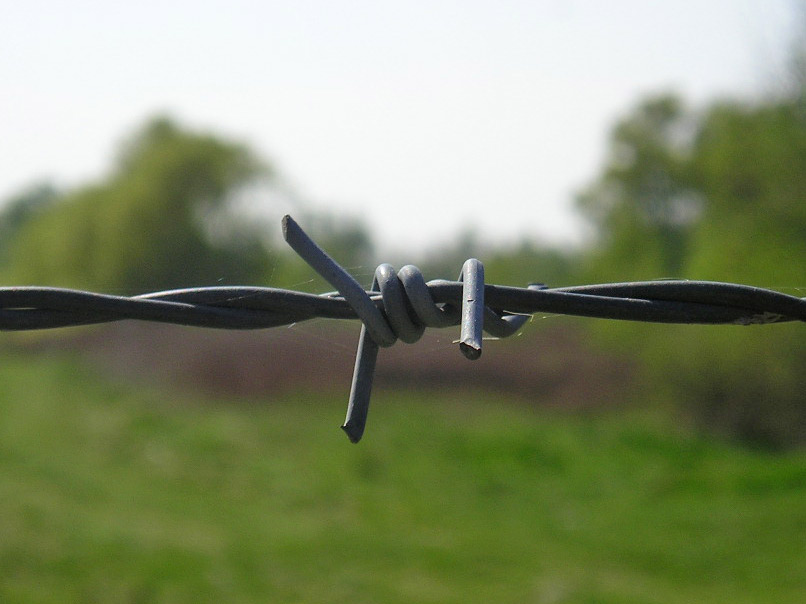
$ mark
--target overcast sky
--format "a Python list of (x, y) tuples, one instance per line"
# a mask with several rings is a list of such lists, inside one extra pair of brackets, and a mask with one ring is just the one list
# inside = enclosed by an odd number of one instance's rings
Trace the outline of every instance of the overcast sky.
[[(593, 178), (603, 158), (608, 128), (644, 94), (674, 89), (696, 104), (720, 95), (747, 96), (774, 83), (791, 39), (793, 4), (790, 0), (611, 0), (382, 1), (264, 0), (124, 2), (102, 1), (0, 0), (0, 199), (35, 181), (47, 179), (67, 188), (101, 176), (109, 168), (119, 140), (156, 113), (168, 113), (187, 125), (206, 128), (245, 142), (273, 162), (294, 194), (312, 203), (361, 215), (375, 230), (382, 248), (421, 247), (472, 226), (484, 240), (503, 241), (526, 235), (561, 243), (579, 238), (579, 225), (571, 210), (572, 194)], [(289, 208), (275, 202), (266, 209), (278, 219)]]

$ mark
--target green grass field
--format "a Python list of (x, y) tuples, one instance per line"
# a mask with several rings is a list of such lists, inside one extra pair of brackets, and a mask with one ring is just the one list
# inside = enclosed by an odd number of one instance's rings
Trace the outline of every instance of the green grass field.
[(70, 360), (0, 356), (0, 602), (508, 602), (579, 603), (806, 602), (806, 453), (776, 455), (739, 449), (690, 435), (662, 413), (631, 410), (591, 416), (547, 413), (480, 395), (377, 393), (364, 442), (352, 446), (339, 429), (345, 396), (303, 393), (282, 401), (217, 401), (105, 381)]

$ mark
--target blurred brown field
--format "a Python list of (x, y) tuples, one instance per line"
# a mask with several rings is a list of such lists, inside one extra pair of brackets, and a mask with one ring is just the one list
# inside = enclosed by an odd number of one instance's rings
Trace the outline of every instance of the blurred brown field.
[[(314, 321), (287, 328), (245, 332), (212, 330), (130, 321), (123, 321), (95, 327), (61, 330), (57, 333), (18, 339), (15, 345), (26, 351), (44, 354), (71, 352), (111, 376), (136, 381), (149, 381), (207, 395), (272, 399), (297, 390), (335, 392), (349, 393), (358, 334), (358, 323)], [(380, 353), (375, 382), (375, 389), (476, 390), (501, 394), (515, 403), (569, 409), (597, 409), (621, 404), (635, 386), (635, 361), (596, 347), (571, 319), (563, 325), (546, 328), (527, 325), (520, 337), (485, 341), (482, 358), (468, 362), (452, 341), (455, 333), (449, 329), (427, 331), (422, 341), (412, 345), (400, 343)]]

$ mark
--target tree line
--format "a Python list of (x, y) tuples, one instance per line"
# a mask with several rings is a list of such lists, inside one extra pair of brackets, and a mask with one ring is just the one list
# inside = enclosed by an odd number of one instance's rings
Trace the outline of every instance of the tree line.
[[(190, 286), (207, 286), (219, 283), (260, 283), (284, 285), (306, 279), (303, 267), (270, 237), (278, 227), (240, 210), (242, 196), (253, 187), (273, 181), (273, 168), (244, 144), (213, 134), (184, 128), (172, 119), (160, 116), (149, 120), (122, 144), (110, 173), (97, 181), (62, 193), (50, 185), (36, 185), (9, 198), (0, 209), (0, 269), (6, 281), (17, 284), (43, 284), (128, 294)], [(372, 242), (363, 224), (320, 212), (310, 218), (324, 242), (349, 264), (360, 264), (371, 254)]]

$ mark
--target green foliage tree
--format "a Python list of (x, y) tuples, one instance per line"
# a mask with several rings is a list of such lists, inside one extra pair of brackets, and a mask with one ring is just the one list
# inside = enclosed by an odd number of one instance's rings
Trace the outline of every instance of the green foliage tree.
[[(621, 280), (669, 276), (734, 281), (775, 288), (798, 287), (806, 283), (806, 175), (806, 120), (798, 98), (775, 99), (756, 104), (716, 103), (699, 115), (683, 112), (681, 102), (667, 97), (646, 102), (614, 130), (609, 163), (598, 180), (580, 198), (580, 206), (599, 232), (598, 247), (591, 255), (591, 275)], [(806, 342), (800, 325), (771, 326), (764, 328), (651, 327), (611, 324), (604, 328), (612, 339), (649, 362), (653, 393), (665, 388), (707, 427), (753, 443), (776, 447), (806, 442)]]
[[(692, 185), (689, 168), (692, 145), (692, 117), (678, 97), (667, 94), (645, 100), (628, 116), (617, 124), (611, 133), (608, 160), (601, 176), (578, 197), (578, 207), (594, 226), (598, 237), (598, 255), (591, 267), (596, 279), (669, 277), (679, 275), (682, 270), (692, 226), (699, 214), (702, 201), (698, 192)], [(628, 274), (622, 271), (629, 266)]]
[(0, 264), (7, 262), (11, 247), (11, 243), (21, 228), (36, 216), (45, 211), (58, 200), (58, 194), (55, 188), (49, 183), (39, 183), (23, 190), (12, 196), (4, 202), (0, 211)]
[[(707, 196), (708, 201), (694, 235), (687, 273), (694, 278), (736, 281), (782, 289), (799, 296), (806, 279), (806, 120), (795, 98), (748, 107), (737, 104), (716, 104), (703, 119), (694, 162), (699, 187)], [(691, 339), (679, 338), (676, 344), (685, 355), (673, 361), (672, 372), (678, 394), (695, 403), (689, 405), (703, 422), (748, 441), (769, 446), (787, 446), (806, 442), (806, 343), (802, 325), (784, 325), (721, 331)]]
[(229, 210), (237, 190), (269, 170), (245, 147), (208, 134), (184, 130), (168, 119), (159, 118), (150, 121), (124, 145), (114, 170), (106, 179), (68, 194), (20, 227), (16, 232), (9, 251), (8, 277), (17, 283), (33, 283), (90, 288), (129, 293), (191, 285), (213, 284), (222, 277), (231, 282), (251, 279), (266, 272), (267, 255), (263, 239), (245, 223), (234, 225), (235, 217)]
[(573, 276), (574, 255), (530, 240), (522, 240), (513, 245), (496, 248), (487, 255), (484, 262), (486, 279), (493, 283), (523, 287), (531, 283), (540, 282), (552, 287), (573, 284), (576, 280)]

